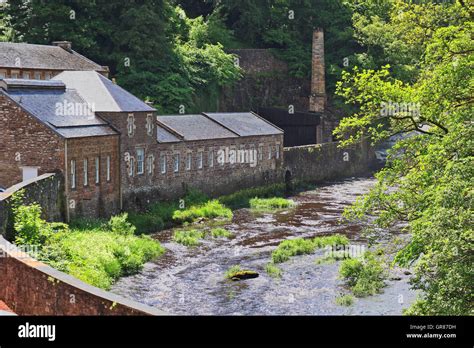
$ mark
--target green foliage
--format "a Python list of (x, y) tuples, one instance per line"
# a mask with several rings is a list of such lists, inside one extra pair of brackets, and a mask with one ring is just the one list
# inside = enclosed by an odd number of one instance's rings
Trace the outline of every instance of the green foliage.
[(354, 299), (355, 300), (353, 296), (347, 294), (345, 295), (344, 295), (337, 297), (335, 301), (337, 305), (342, 306), (350, 306), (354, 303)]
[(271, 198), (254, 198), (250, 200), (250, 207), (255, 210), (262, 211), (271, 211), (277, 209), (292, 208), (295, 204), (295, 202), (291, 200), (277, 197)]
[(250, 207), (250, 200), (256, 197), (261, 198), (268, 198), (277, 196), (282, 197), (285, 193), (285, 184), (273, 184), (271, 185), (265, 186), (240, 190), (229, 195), (219, 197), (219, 201), (223, 204), (230, 208), (235, 209), (241, 208)]
[(217, 238), (221, 237), (228, 238), (232, 236), (232, 233), (229, 231), (223, 228), (214, 228), (212, 229), (211, 230), (211, 234), (213, 238)]
[(128, 219), (128, 213), (122, 213), (122, 214), (114, 216), (111, 217), (108, 223), (108, 227), (113, 233), (125, 235), (132, 235), (135, 233), (136, 227), (129, 222)]
[(281, 278), (282, 274), (282, 270), (278, 267), (272, 262), (270, 262), (266, 264), (265, 269), (266, 273), (270, 276), (274, 278)]
[(150, 213), (130, 213), (128, 219), (132, 225), (136, 226), (136, 233), (143, 234), (155, 233), (163, 229), (165, 225), (162, 218), (158, 215)]
[(272, 259), (273, 263), (281, 263), (287, 261), (292, 257), (298, 255), (306, 254), (310, 254), (314, 252), (317, 248), (322, 248), (327, 246), (336, 245), (347, 245), (348, 241), (347, 237), (337, 234), (332, 236), (316, 237), (313, 239), (307, 239), (299, 238), (288, 240), (281, 242), (278, 246), (272, 253)]
[(180, 230), (175, 232), (173, 236), (173, 240), (178, 243), (187, 246), (195, 246), (200, 244), (200, 239), (204, 238), (206, 232), (193, 229), (194, 230)]
[[(340, 123), (337, 134), (346, 139), (344, 144), (351, 144), (366, 135), (375, 143), (393, 134), (417, 131), (414, 136), (398, 141), (391, 153), (387, 166), (376, 175), (377, 183), (370, 193), (359, 199), (345, 214), (349, 219), (369, 221), (377, 227), (398, 229), (401, 221), (412, 237), (394, 260), (402, 265), (414, 265), (414, 275), (411, 280), (412, 286), (422, 291), (422, 297), (407, 313), (423, 315), (472, 315), (474, 311), (471, 288), (474, 259), (473, 253), (474, 239), (472, 231), (473, 143), (472, 117), (473, 113), (473, 24), (469, 5), (458, 1), (454, 3), (434, 4), (395, 4), (397, 11), (384, 20), (381, 39), (385, 51), (392, 47), (392, 53), (388, 57), (394, 61), (394, 67), (380, 70), (356, 70), (344, 76), (337, 91), (358, 110)], [(400, 111), (381, 117), (381, 102), (419, 102), (419, 115)], [(413, 66), (416, 72), (407, 78), (400, 73), (404, 66)], [(378, 229), (374, 228), (371, 233), (374, 238), (378, 237)], [(401, 56), (395, 61), (396, 54)]]
[(176, 210), (173, 214), (173, 220), (180, 223), (187, 222), (193, 222), (201, 218), (206, 219), (210, 219), (219, 218), (228, 220), (232, 219), (233, 214), (231, 210), (222, 205), (218, 200), (212, 200), (200, 205), (196, 206), (192, 206), (186, 209), (182, 210)]
[(259, 275), (255, 272), (250, 270), (242, 269), (240, 265), (234, 265), (226, 271), (225, 276), (226, 279), (239, 279), (243, 278), (248, 275), (252, 276), (253, 275)]
[(120, 276), (138, 272), (144, 263), (162, 254), (164, 250), (160, 243), (147, 237), (137, 237), (133, 235), (136, 228), (127, 221), (127, 214), (112, 217), (107, 224), (100, 220), (96, 221), (83, 219), (77, 220), (71, 229), (65, 223), (48, 223), (41, 218), (41, 207), (37, 204), (16, 206), (14, 210), (15, 227), (16, 233), (15, 243), (19, 245), (39, 245), (39, 252), (38, 259), (52, 266), (92, 285), (106, 289)]
[(367, 251), (361, 259), (347, 259), (342, 262), (339, 271), (341, 277), (345, 279), (355, 296), (360, 297), (365, 297), (379, 293), (385, 285), (384, 280), (387, 275), (387, 273), (383, 266), (382, 261), (376, 257), (374, 253)]

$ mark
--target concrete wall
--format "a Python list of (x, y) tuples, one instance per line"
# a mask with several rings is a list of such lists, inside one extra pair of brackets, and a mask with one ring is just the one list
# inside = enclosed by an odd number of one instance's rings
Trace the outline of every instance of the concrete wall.
[(35, 178), (20, 183), (9, 188), (4, 192), (0, 194), (0, 235), (3, 235), (12, 240), (13, 220), (11, 209), (11, 198), (14, 193), (20, 190), (24, 189), (24, 203), (27, 204), (37, 203), (41, 205), (42, 209), (43, 218), (49, 221), (65, 221), (64, 200), (64, 186), (62, 174), (47, 173)]
[(375, 167), (375, 156), (373, 150), (366, 141), (348, 148), (338, 148), (338, 142), (320, 144), (286, 148), (284, 150), (284, 167), (285, 175), (288, 170), (291, 175), (291, 179), (295, 181), (315, 182), (319, 182), (367, 174)]
[(48, 266), (30, 257), (19, 250), (0, 236), (0, 300), (4, 301), (17, 315), (166, 315), (161, 311), (129, 300), (86, 284), (81, 281)]

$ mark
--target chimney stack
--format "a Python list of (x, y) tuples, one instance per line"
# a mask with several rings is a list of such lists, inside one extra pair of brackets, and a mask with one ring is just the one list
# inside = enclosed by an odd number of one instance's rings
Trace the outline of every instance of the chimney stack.
[(52, 44), (54, 46), (58, 46), (67, 51), (70, 52), (72, 51), (72, 43), (69, 41), (53, 41)]
[(311, 90), (309, 109), (312, 112), (324, 112), (326, 103), (325, 82), (325, 73), (324, 50), (324, 34), (323, 29), (319, 28), (313, 32), (312, 51), (312, 67)]

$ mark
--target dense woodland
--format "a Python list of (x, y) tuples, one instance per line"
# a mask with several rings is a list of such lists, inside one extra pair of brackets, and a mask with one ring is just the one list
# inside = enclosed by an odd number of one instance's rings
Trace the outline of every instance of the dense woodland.
[[(402, 229), (411, 235), (409, 241), (401, 246), (395, 262), (404, 265), (414, 265), (413, 287), (423, 290), (423, 295), (408, 312), (412, 314), (474, 315), (473, 296), (473, 177), (473, 51), (473, 6), (471, 1), (333, 0), (221, 0), (103, 1), (27, 1), (9, 0), (2, 10), (0, 20), (0, 40), (47, 44), (54, 40), (71, 40), (76, 50), (112, 69), (111, 73), (123, 87), (150, 101), (163, 113), (175, 113), (181, 104), (191, 107), (201, 99), (216, 97), (221, 87), (236, 82), (241, 76), (241, 72), (225, 49), (252, 47), (272, 48), (275, 55), (288, 62), (292, 76), (310, 78), (311, 32), (315, 27), (324, 27), (326, 34), (326, 63), (328, 92), (340, 103), (346, 103), (348, 117), (344, 118), (336, 132), (346, 145), (368, 136), (375, 144), (394, 134), (416, 134), (397, 143), (384, 169), (377, 174), (378, 185), (346, 214), (348, 218), (369, 220), (373, 227), (367, 231), (377, 240), (380, 227)], [(392, 105), (416, 105), (414, 110)], [(381, 112), (388, 102), (392, 107)]]

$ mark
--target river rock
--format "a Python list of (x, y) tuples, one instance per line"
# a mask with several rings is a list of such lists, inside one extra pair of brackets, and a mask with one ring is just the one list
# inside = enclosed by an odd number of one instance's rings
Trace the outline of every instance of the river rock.
[(256, 272), (248, 270), (243, 270), (245, 271), (236, 272), (236, 273), (232, 275), (231, 280), (236, 281), (248, 279), (256, 278), (260, 275)]

